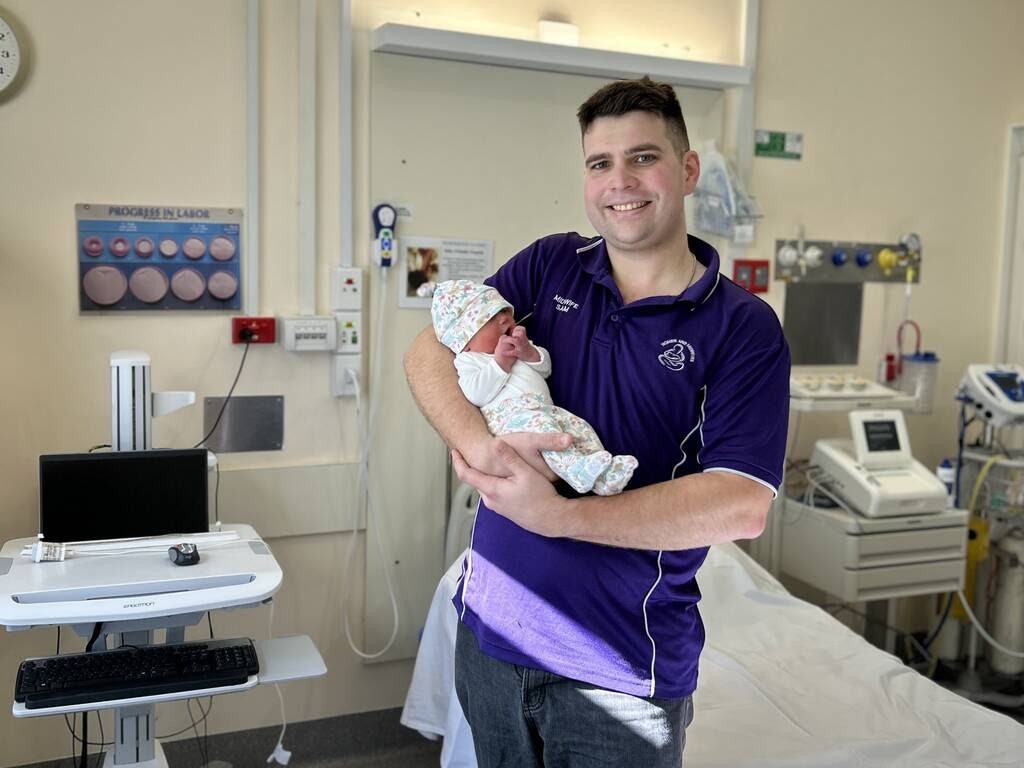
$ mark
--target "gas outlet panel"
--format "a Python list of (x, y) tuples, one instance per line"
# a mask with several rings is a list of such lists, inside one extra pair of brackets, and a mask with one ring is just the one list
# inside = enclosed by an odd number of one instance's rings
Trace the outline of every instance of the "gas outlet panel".
[(775, 240), (775, 271), (776, 279), (788, 282), (859, 283), (870, 282), (895, 283), (919, 283), (921, 274), (921, 244), (915, 235), (908, 235), (899, 243), (866, 243), (853, 241)]

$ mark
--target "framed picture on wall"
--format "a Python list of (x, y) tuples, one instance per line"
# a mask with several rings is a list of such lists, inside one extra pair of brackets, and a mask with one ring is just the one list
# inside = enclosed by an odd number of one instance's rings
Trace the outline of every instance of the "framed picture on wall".
[(421, 237), (406, 237), (399, 240), (399, 253), (400, 277), (398, 287), (400, 308), (430, 308), (433, 290), (437, 282), (452, 279), (466, 279), (480, 282), (493, 272), (493, 242), (488, 240), (474, 240)]

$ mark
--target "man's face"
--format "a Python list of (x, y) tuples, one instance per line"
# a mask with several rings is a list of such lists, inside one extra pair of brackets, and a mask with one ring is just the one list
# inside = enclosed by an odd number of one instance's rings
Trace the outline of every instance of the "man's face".
[(639, 255), (679, 243), (684, 250), (686, 229), (683, 206), (684, 197), (693, 191), (699, 175), (699, 163), (696, 153), (688, 151), (681, 159), (670, 141), (663, 118), (650, 113), (635, 110), (622, 116), (597, 118), (589, 127), (583, 138), (585, 165), (584, 199), (587, 216), (597, 232), (604, 237), (611, 253), (634, 253)]

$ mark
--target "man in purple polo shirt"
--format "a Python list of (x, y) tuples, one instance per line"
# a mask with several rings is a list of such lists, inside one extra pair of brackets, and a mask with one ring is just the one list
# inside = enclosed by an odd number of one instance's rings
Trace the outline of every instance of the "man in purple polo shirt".
[(516, 255), (488, 280), (514, 307), (533, 341), (548, 348), (554, 368), (548, 382), (554, 402), (591, 422), (609, 452), (635, 455), (640, 463), (625, 493), (608, 497), (561, 494), (538, 451), (565, 447), (568, 435), (490, 436), (478, 410), (460, 396), (451, 354), (427, 328), (406, 352), (406, 373), (419, 407), (450, 446), (458, 477), (479, 489), (482, 497), (455, 604), (461, 618), (456, 649), (456, 685), (481, 766), (633, 766), (679, 768), (704, 636), (695, 577), (710, 544), (759, 536), (781, 476), (788, 417), (789, 352), (776, 317), (767, 305), (719, 274), (719, 256), (710, 245), (687, 234), (683, 201), (698, 182), (699, 159), (689, 146), (680, 106), (671, 86), (644, 79), (603, 86), (578, 109), (585, 161), (585, 207), (598, 238), (565, 233), (540, 239)]

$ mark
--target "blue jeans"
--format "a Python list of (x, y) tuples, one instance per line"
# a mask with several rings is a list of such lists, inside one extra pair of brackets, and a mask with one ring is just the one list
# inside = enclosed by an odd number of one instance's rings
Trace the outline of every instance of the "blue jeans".
[(460, 623), (456, 634), (455, 684), (458, 697), (471, 728), (479, 768), (680, 768), (686, 730), (693, 717), (692, 697), (677, 699), (643, 698), (607, 690), (551, 673), (495, 660), (480, 651), (472, 632)]

